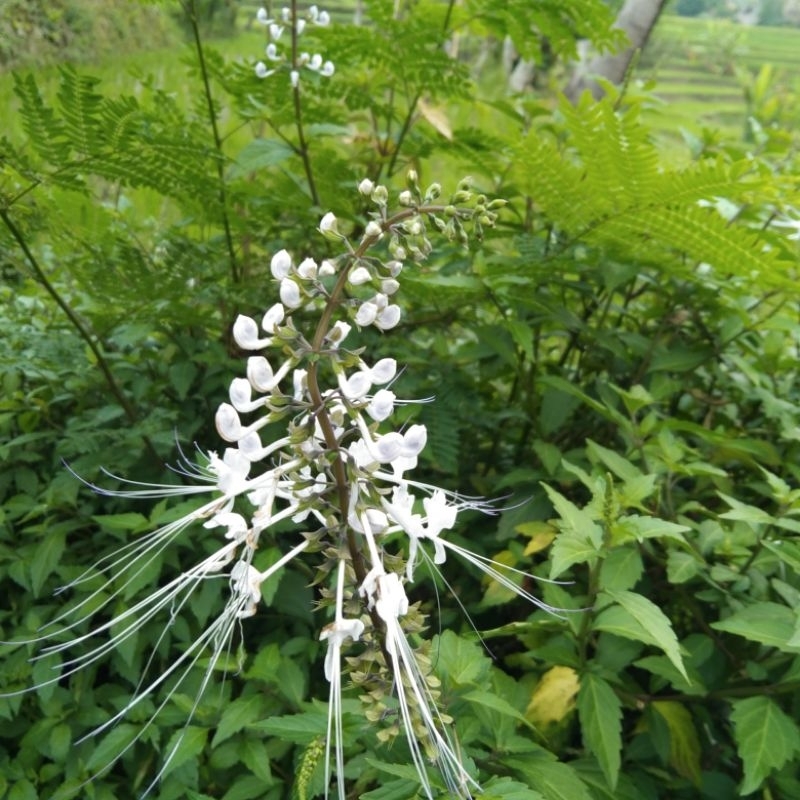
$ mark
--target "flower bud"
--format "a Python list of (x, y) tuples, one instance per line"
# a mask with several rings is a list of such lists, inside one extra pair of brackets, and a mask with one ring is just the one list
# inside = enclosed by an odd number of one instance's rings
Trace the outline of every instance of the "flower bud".
[(331, 241), (336, 241), (342, 239), (343, 237), (338, 230), (338, 225), (336, 217), (332, 212), (327, 212), (320, 221), (319, 231), (325, 238)]
[(312, 280), (316, 278), (318, 273), (318, 266), (312, 258), (305, 258), (300, 264), (297, 269), (297, 274), (302, 278), (306, 280)]
[(441, 185), (438, 183), (432, 183), (427, 189), (425, 193), (425, 200), (433, 200), (439, 197), (441, 193)]
[(364, 196), (370, 196), (375, 188), (375, 184), (369, 178), (364, 178), (358, 185), (358, 192)]
[(404, 190), (399, 193), (398, 200), (399, 204), (406, 207), (411, 207), (414, 203), (412, 192), (408, 190)]
[(373, 202), (380, 206), (385, 206), (388, 201), (388, 191), (385, 185), (377, 185), (371, 194), (371, 198)]
[(379, 238), (383, 235), (383, 230), (381, 224), (375, 220), (371, 220), (365, 227), (365, 237), (370, 238)]
[(359, 266), (351, 271), (348, 277), (348, 282), (352, 285), (361, 285), (371, 281), (371, 274), (365, 267)]

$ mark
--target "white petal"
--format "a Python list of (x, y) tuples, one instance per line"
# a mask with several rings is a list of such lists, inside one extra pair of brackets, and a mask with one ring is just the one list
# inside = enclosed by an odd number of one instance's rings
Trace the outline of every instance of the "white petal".
[(268, 333), (273, 334), (276, 332), (276, 327), (283, 322), (285, 315), (285, 311), (283, 305), (280, 303), (276, 303), (266, 311), (262, 320), (262, 329)]
[(399, 323), (401, 316), (401, 310), (399, 306), (395, 305), (391, 305), (379, 313), (375, 320), (375, 326), (382, 330), (388, 330), (395, 327)]
[(285, 278), (280, 285), (280, 295), (283, 305), (291, 309), (295, 309), (302, 304), (302, 300), (299, 287), (295, 281), (289, 278)]
[(270, 339), (260, 339), (258, 327), (254, 319), (244, 315), (239, 315), (235, 321), (232, 330), (234, 339), (241, 348), (248, 350), (253, 350), (260, 349), (270, 344)]
[(277, 280), (282, 280), (290, 274), (292, 269), (292, 262), (290, 254), (284, 249), (279, 251), (272, 257), (270, 266), (273, 277)]
[(369, 371), (373, 381), (378, 384), (384, 384), (390, 381), (395, 377), (397, 369), (397, 364), (394, 358), (387, 357), (379, 360)]

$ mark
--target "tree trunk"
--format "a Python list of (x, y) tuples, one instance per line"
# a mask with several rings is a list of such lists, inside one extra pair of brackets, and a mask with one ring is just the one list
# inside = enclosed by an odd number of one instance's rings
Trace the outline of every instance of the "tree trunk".
[(643, 49), (661, 13), (666, 5), (667, 0), (626, 0), (617, 17), (615, 26), (626, 33), (631, 45), (620, 53), (608, 55), (596, 55), (591, 58), (582, 58), (577, 64), (565, 93), (572, 102), (576, 102), (585, 90), (589, 90), (595, 99), (599, 99), (603, 94), (603, 89), (597, 82), (597, 78), (603, 78), (615, 84), (621, 84), (634, 56), (637, 51)]

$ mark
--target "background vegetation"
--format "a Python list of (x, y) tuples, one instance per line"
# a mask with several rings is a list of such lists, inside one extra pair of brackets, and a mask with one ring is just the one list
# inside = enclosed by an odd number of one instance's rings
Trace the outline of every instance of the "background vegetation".
[[(166, 466), (194, 447), (219, 448), (212, 415), (242, 365), (227, 332), (237, 312), (257, 314), (275, 300), (268, 259), (279, 248), (323, 258), (326, 246), (313, 230), (329, 209), (353, 232), (367, 221), (355, 184), (365, 176), (401, 189), (408, 167), (451, 188), (469, 172), (480, 192), (510, 200), (498, 230), (470, 250), (443, 242), (417, 274), (403, 274), (401, 335), (363, 336), (363, 344), (408, 366), (397, 391), (408, 397), (436, 396), (436, 403), (411, 409), (429, 428), (422, 475), (462, 492), (508, 498), (499, 517), (474, 517), (457, 532), (472, 548), (547, 580), (529, 588), (566, 613), (554, 617), (448, 563), (448, 586), (421, 586), (414, 597), (430, 615), (431, 652), (464, 754), (473, 760), (487, 797), (559, 800), (800, 796), (800, 542), (798, 326), (798, 86), (783, 75), (797, 32), (764, 30), (775, 65), (762, 65), (755, 34), (730, 42), (701, 22), (666, 19), (632, 82), (597, 103), (568, 104), (557, 97), (582, 36), (601, 47), (614, 43), (609, 9), (594, 0), (401, 3), (365, 2), (365, 26), (341, 21), (303, 41), (337, 64), (333, 79), (304, 78), (301, 129), (284, 73), (259, 82), (252, 70), (265, 42), (255, 27), (211, 44), (202, 29), (204, 4), (125, 5), (189, 32), (188, 44), (126, 62), (4, 75), (0, 101), (16, 109), (0, 145), (0, 268), (3, 274), (0, 367), (0, 567), (2, 640), (26, 639), (64, 606), (52, 593), (102, 554), (181, 513), (181, 508), (98, 496), (69, 472), (113, 488), (109, 472), (135, 480), (180, 482)], [(154, 797), (237, 800), (320, 796), (325, 692), (310, 576), (292, 567), (269, 589), (265, 608), (243, 629), (243, 657), (207, 691), (190, 728), (184, 728), (192, 687), (175, 696), (143, 738), (103, 772), (155, 708), (145, 706), (99, 741), (80, 737), (124, 705), (149, 658), (158, 670), (194, 638), (220, 602), (211, 585), (161, 639), (158, 625), (67, 682), (0, 699), (0, 798), (137, 798), (178, 736), (182, 743)], [(379, 800), (417, 796), (404, 744), (383, 745), (350, 698), (345, 709), (351, 797)], [(545, 68), (536, 91), (506, 96), (499, 46), (506, 36)], [(31, 661), (32, 647), (8, 646), (3, 651), (3, 691), (14, 692), (49, 676), (53, 661)], [(145, 591), (162, 572), (178, 571), (185, 553), (178, 550), (141, 579)], [(718, 105), (725, 85), (741, 92), (740, 104)], [(1, 20), (36, 21), (37, 4)], [(199, 529), (186, 547), (203, 549), (208, 531)], [(698, 66), (692, 75), (677, 76), (676, 62)], [(699, 119), (692, 97), (717, 115)], [(52, 15), (74, 7), (50, 2)]]

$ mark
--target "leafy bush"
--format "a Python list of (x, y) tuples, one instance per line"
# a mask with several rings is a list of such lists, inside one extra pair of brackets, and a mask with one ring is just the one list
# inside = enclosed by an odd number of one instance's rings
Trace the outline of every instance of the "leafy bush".
[[(0, 616), (5, 647), (0, 742), (0, 798), (137, 797), (159, 773), (155, 798), (284, 798), (325, 793), (327, 712), (317, 699), (328, 693), (319, 638), (335, 594), (326, 553), (291, 565), (262, 585), (260, 609), (226, 648), (197, 650), (198, 667), (179, 688), (160, 686), (130, 709), (128, 700), (192, 649), (222, 609), (218, 581), (205, 581), (189, 602), (176, 601), (168, 627), (149, 617), (104, 658), (60, 679), (27, 641), (66, 607), (54, 588), (74, 583), (67, 606), (101, 607), (97, 626), (128, 613), (218, 546), (215, 531), (198, 525), (127, 580), (107, 585), (86, 567), (193, 511), (196, 503), (120, 499), (115, 476), (178, 487), (186, 477), (161, 465), (194, 463), (193, 445), (219, 449), (212, 419), (243, 353), (243, 339), (228, 333), (239, 315), (259, 317), (279, 296), (270, 259), (284, 249), (322, 264), (342, 246), (316, 231), (329, 210), (353, 243), (369, 239), (376, 202), (362, 182), (409, 194), (412, 210), (424, 203), (412, 173), (451, 187), (468, 170), (478, 206), (506, 198), (496, 226), (465, 248), (458, 216), (436, 211), (447, 237), (399, 278), (403, 318), (394, 332), (363, 328), (358, 341), (372, 363), (389, 356), (405, 367), (397, 392), (436, 401), (397, 409), (397, 419), (428, 430), (416, 477), (449, 490), (495, 499), (496, 515), (466, 510), (447, 541), (503, 566), (510, 584), (489, 583), (474, 566), (447, 562), (443, 576), (407, 584), (417, 628), (406, 632), (443, 710), (441, 721), (485, 797), (551, 799), (798, 796), (798, 487), (797, 256), (796, 142), (778, 117), (755, 148), (708, 139), (684, 167), (665, 161), (640, 113), (649, 98), (617, 93), (573, 106), (549, 97), (506, 97), (471, 82), (469, 65), (446, 54), (451, 35), (526, 37), (534, 27), (569, 59), (576, 34), (591, 31), (599, 47), (613, 42), (608, 11), (600, 2), (419, 4), (398, 13), (394, 3), (373, 0), (369, 26), (307, 26), (301, 41), (317, 69), (301, 68), (299, 48), (278, 37), (285, 60), (266, 58), (257, 78), (253, 60), (226, 59), (198, 39), (185, 99), (144, 80), (135, 92), (115, 96), (77, 69), (61, 68), (52, 100), (34, 75), (14, 78), (26, 140), (4, 140), (0, 193), (0, 251), (3, 255), (2, 446), (0, 580), (9, 603)], [(384, 683), (346, 691), (341, 706), (347, 796), (374, 799), (424, 796), (412, 744), (396, 738), (391, 677), (373, 667)], [(287, 551), (288, 522), (264, 534), (258, 557), (271, 564)], [(88, 618), (69, 630), (44, 629), (86, 659)], [(344, 649), (352, 681), (364, 680), (364, 650)], [(128, 713), (100, 737), (83, 738), (128, 707)], [(104, 491), (91, 493), (64, 465)], [(390, 246), (427, 248), (411, 236)]]

